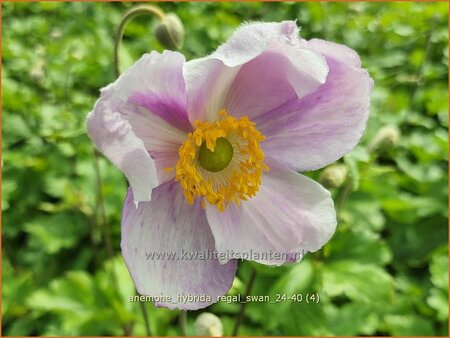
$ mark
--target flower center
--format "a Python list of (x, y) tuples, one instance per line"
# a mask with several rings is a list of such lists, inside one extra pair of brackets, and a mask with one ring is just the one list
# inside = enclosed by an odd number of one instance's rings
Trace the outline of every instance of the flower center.
[(186, 199), (189, 204), (193, 203), (196, 197), (202, 198), (202, 204), (205, 208), (205, 202), (215, 205), (220, 211), (224, 211), (232, 201), (240, 206), (240, 200), (246, 200), (256, 195), (261, 183), (262, 172), (270, 169), (263, 163), (264, 155), (259, 143), (266, 138), (255, 128), (255, 124), (246, 117), (236, 118), (228, 115), (224, 109), (220, 113), (221, 118), (213, 122), (207, 122), (195, 121), (194, 125), (196, 129), (188, 135), (186, 139), (179, 149), (179, 159), (176, 165), (176, 174), (175, 179), (180, 182)]
[(228, 140), (223, 137), (221, 137), (216, 140), (215, 146), (213, 151), (207, 148), (206, 143), (207, 142), (203, 142), (199, 150), (199, 161), (201, 166), (205, 169), (211, 172), (217, 172), (222, 170), (226, 168), (232, 159), (233, 155), (233, 148), (231, 144)]

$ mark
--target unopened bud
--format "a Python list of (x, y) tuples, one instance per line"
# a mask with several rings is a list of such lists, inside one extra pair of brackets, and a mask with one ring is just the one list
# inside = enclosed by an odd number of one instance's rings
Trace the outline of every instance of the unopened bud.
[(346, 166), (342, 164), (335, 164), (325, 168), (320, 177), (320, 182), (327, 188), (337, 188), (343, 185), (347, 178), (348, 171)]
[(206, 336), (219, 337), (223, 336), (223, 328), (221, 320), (216, 316), (212, 313), (204, 312), (196, 319), (195, 324), (195, 331), (196, 335), (201, 336)]
[(388, 125), (381, 128), (375, 136), (369, 146), (369, 150), (376, 150), (385, 151), (393, 148), (399, 143), (400, 137), (400, 133), (399, 129), (395, 126), (391, 125)]
[(172, 50), (180, 49), (183, 45), (185, 33), (183, 24), (177, 15), (173, 13), (167, 13), (164, 17), (159, 23), (155, 30), (156, 37), (161, 44), (166, 48)]

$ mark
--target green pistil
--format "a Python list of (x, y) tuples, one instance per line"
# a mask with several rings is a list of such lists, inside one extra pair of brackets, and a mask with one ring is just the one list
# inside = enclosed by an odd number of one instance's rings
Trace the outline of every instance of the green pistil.
[(214, 151), (208, 149), (205, 142), (202, 143), (199, 150), (199, 160), (202, 167), (206, 170), (212, 172), (218, 172), (226, 168), (230, 162), (233, 156), (233, 148), (230, 142), (222, 137), (217, 139)]

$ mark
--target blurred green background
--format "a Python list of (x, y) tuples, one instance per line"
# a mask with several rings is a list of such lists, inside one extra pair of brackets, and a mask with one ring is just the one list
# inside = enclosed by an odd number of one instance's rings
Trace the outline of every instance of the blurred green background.
[[(230, 294), (243, 293), (251, 266), (256, 266), (257, 274), (252, 294), (261, 295), (318, 293), (321, 299), (318, 304), (290, 301), (278, 304), (247, 303), (240, 333), (247, 335), (448, 335), (448, 317), (448, 155), (448, 4), (441, 3), (160, 3), (165, 12), (174, 11), (181, 17), (187, 32), (183, 52), (188, 59), (204, 56), (225, 40), (243, 20), (277, 21), (297, 18), (303, 38), (321, 38), (345, 44), (356, 50), (375, 81), (370, 119), (362, 143), (340, 162), (347, 167), (350, 183), (331, 189), (339, 207), (339, 224), (335, 236), (321, 251), (308, 255), (298, 264), (272, 268), (247, 262), (241, 263)], [(133, 4), (125, 3), (2, 3), (3, 28), (2, 41), (2, 112), (3, 134), (2, 231), (2, 322), (4, 335), (146, 335), (141, 304), (127, 301), (136, 292), (120, 254), (120, 213), (127, 185), (120, 171), (95, 152), (85, 132), (85, 118), (99, 95), (99, 89), (114, 80), (113, 61), (113, 37), (122, 15)], [(157, 21), (142, 15), (128, 25), (121, 50), (122, 70), (151, 49), (162, 50), (152, 33)], [(180, 312), (154, 308), (153, 304), (145, 303), (153, 335), (175, 335), (183, 333), (179, 324)], [(240, 305), (219, 303), (203, 310), (187, 313), (187, 334), (195, 334), (193, 322), (204, 310), (216, 314), (223, 322), (225, 334), (230, 334)], [(319, 171), (307, 175), (325, 182), (324, 175)]]

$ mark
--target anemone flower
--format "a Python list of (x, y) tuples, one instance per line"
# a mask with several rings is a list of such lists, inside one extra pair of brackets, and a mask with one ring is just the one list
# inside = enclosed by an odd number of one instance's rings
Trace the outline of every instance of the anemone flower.
[(179, 52), (147, 53), (114, 82), (101, 90), (101, 94), (87, 120), (88, 133), (99, 150), (126, 175), (130, 185), (123, 207), (121, 249), (126, 264), (138, 291), (154, 300), (157, 306), (184, 309), (197, 309), (210, 305), (229, 290), (235, 276), (237, 259), (246, 258), (267, 265), (278, 265), (299, 260), (298, 252), (313, 252), (321, 248), (332, 236), (336, 227), (336, 215), (330, 193), (319, 184), (298, 172), (319, 169), (337, 160), (355, 147), (362, 135), (367, 121), (373, 82), (366, 71), (362, 69), (358, 55), (348, 47), (319, 39), (305, 40), (300, 38), (296, 22), (284, 21), (280, 23), (251, 23), (240, 26), (228, 40), (209, 56), (189, 61)]

